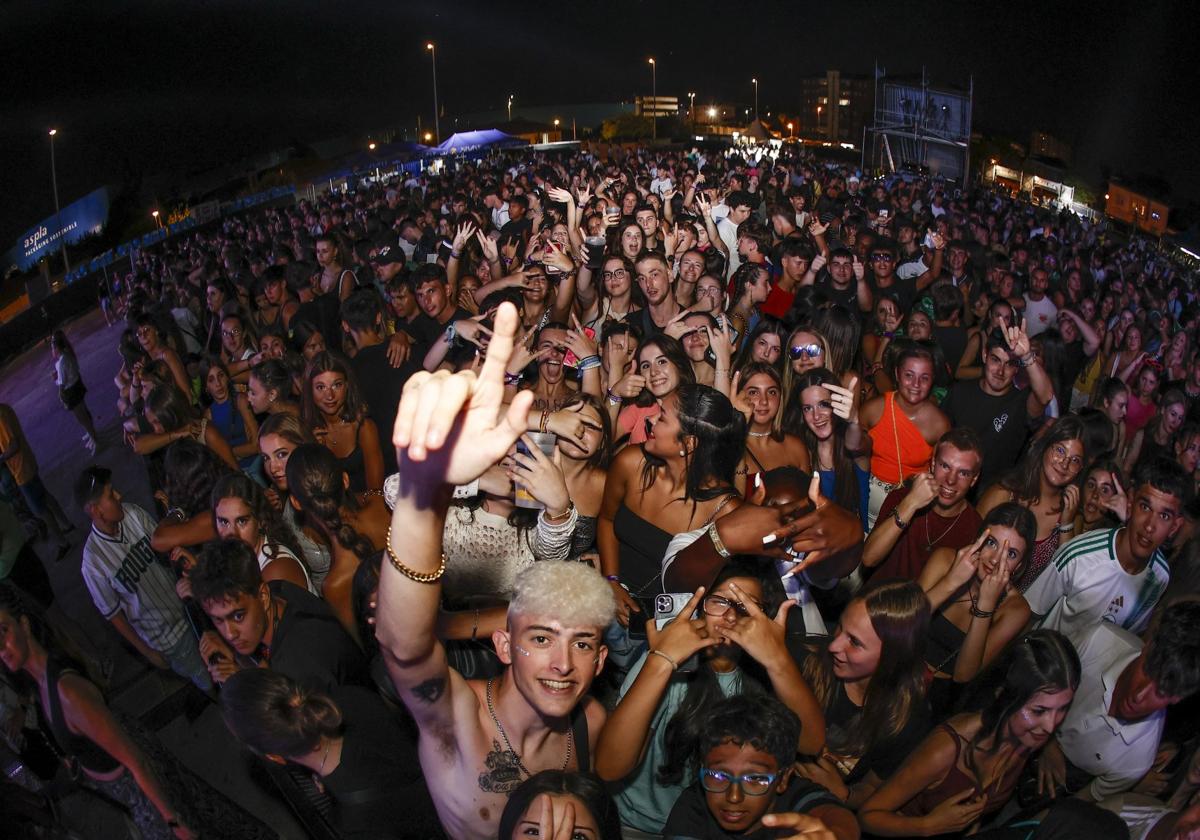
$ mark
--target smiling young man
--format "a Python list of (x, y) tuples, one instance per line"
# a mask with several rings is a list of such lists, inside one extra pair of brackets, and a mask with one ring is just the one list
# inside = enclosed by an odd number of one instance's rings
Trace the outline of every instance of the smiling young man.
[(1130, 509), (1126, 524), (1117, 528), (1095, 530), (1078, 537), (1058, 550), (1050, 563), (1024, 593), (1034, 615), (1040, 617), (1040, 626), (1060, 631), (1076, 642), (1103, 620), (1134, 633), (1141, 633), (1169, 581), (1169, 567), (1160, 547), (1178, 531), (1184, 522), (1182, 510), (1192, 497), (1192, 482), (1177, 463), (1158, 457), (1139, 467), (1129, 493)]
[(378, 594), (377, 635), (390, 678), (418, 726), (421, 763), (443, 825), (452, 838), (494, 838), (508, 796), (525, 778), (542, 770), (587, 770), (606, 712), (587, 692), (607, 656), (601, 635), (616, 611), (609, 583), (587, 564), (543, 561), (517, 575), (505, 629), (493, 632), (492, 640), (506, 669), (496, 679), (468, 681), (448, 665), (445, 649), (435, 634), (445, 562), (441, 538), (453, 487), (473, 481), (504, 456), (526, 426), (533, 394), (519, 391), (507, 408), (502, 405), (505, 368), (513, 353), (518, 313), (506, 302), (498, 311), (481, 373), (417, 373), (407, 384), (398, 412), (394, 440), (400, 455), (400, 482)]
[[(969, 426), (977, 432), (983, 445), (984, 458), (979, 481), (980, 488), (986, 488), (995, 477), (1015, 464), (1029, 433), (1029, 421), (1040, 416), (1054, 395), (1053, 386), (1037, 355), (1031, 351), (1029, 338), (1023, 327), (1007, 325), (1002, 329), (994, 329), (987, 335), (982, 376), (979, 380), (960, 380), (954, 384), (941, 406), (954, 426)], [(1029, 389), (1016, 388), (1014, 381), (1017, 369), (1024, 367), (1029, 377)]]
[(943, 546), (956, 550), (971, 544), (978, 533), (982, 519), (966, 497), (978, 479), (983, 459), (982, 447), (977, 434), (968, 427), (957, 427), (943, 434), (936, 445), (929, 471), (918, 475), (911, 484), (892, 491), (884, 500), (874, 528), (864, 544), (862, 562), (866, 568), (877, 568), (873, 575), (881, 580), (896, 577), (915, 581), (934, 550)]

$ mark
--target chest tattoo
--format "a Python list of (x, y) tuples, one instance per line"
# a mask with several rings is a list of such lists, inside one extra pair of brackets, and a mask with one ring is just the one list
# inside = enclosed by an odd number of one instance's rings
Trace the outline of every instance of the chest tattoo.
[(508, 794), (517, 788), (522, 780), (517, 757), (513, 751), (502, 748), (498, 741), (493, 740), (493, 748), (487, 755), (485, 759), (486, 772), (479, 774), (478, 781), (480, 789), (486, 792)]

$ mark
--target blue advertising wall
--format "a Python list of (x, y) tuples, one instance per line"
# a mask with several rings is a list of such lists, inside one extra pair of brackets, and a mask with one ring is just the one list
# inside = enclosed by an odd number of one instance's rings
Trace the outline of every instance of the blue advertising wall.
[(101, 232), (108, 218), (109, 206), (108, 188), (103, 187), (63, 208), (57, 213), (25, 232), (5, 257), (5, 266), (15, 265), (22, 271), (26, 271), (36, 264), (42, 257), (59, 249), (63, 241), (73, 245), (88, 235)]

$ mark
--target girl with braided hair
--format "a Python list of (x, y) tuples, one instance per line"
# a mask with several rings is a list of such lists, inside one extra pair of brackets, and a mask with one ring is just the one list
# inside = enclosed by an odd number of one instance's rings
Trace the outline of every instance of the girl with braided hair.
[(213, 488), (211, 499), (212, 514), (216, 531), (222, 539), (235, 538), (245, 542), (257, 553), (258, 564), (264, 580), (286, 580), (313, 593), (319, 594), (301, 558), (303, 554), (291, 529), (271, 505), (262, 489), (243, 473), (233, 473), (221, 478)]
[(319, 444), (304, 444), (293, 450), (285, 466), (290, 504), (303, 513), (330, 546), (331, 566), (322, 588), (322, 595), (346, 630), (354, 639), (359, 640), (352, 602), (352, 583), (359, 563), (381, 550), (386, 543), (391, 514), (380, 495), (368, 493), (361, 501), (348, 491), (349, 480), (338, 459), (329, 449)]

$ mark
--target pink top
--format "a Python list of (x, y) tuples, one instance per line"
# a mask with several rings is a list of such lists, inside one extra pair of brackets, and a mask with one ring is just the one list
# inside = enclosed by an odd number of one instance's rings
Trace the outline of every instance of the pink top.
[(640, 444), (646, 442), (647, 436), (646, 421), (653, 421), (660, 414), (660, 405), (656, 402), (650, 406), (644, 407), (630, 403), (623, 407), (617, 417), (618, 436), (628, 433), (630, 435), (629, 442), (633, 444)]
[(1127, 412), (1125, 420), (1128, 438), (1132, 439), (1136, 432), (1145, 427), (1154, 416), (1157, 408), (1156, 404), (1152, 401), (1144, 404), (1131, 390), (1129, 394)]

